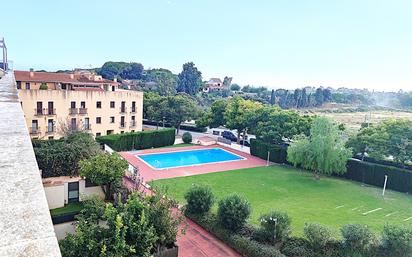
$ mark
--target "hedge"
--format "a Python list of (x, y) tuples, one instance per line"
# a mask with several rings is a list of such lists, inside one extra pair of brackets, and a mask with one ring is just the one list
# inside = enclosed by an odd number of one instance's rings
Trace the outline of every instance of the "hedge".
[(115, 134), (104, 136), (97, 137), (95, 140), (102, 144), (106, 144), (116, 151), (128, 151), (136, 149), (137, 150), (144, 149), (161, 147), (166, 146), (173, 145), (175, 140), (175, 133), (176, 133), (174, 128), (169, 128), (165, 129), (137, 132), (133, 132), (120, 134)]
[(217, 220), (216, 215), (209, 213), (203, 215), (197, 215), (191, 214), (187, 216), (197, 224), (209, 232), (213, 234), (218, 238), (223, 241), (239, 253), (244, 256), (253, 257), (287, 257), (278, 250), (275, 247), (257, 242), (257, 241), (250, 238), (250, 237), (234, 233), (221, 227)]
[(341, 176), (347, 179), (353, 180), (378, 187), (382, 187), (384, 183), (385, 175), (388, 175), (387, 188), (401, 192), (412, 193), (412, 171), (395, 167), (377, 164), (358, 160), (359, 159), (349, 159), (347, 163), (347, 172)]
[[(187, 125), (180, 125), (180, 129), (183, 130), (195, 132), (198, 132), (203, 133), (207, 131), (207, 128), (203, 127), (199, 127)], [(159, 123), (155, 121), (143, 120), (143, 124), (148, 125), (157, 126), (163, 126), (163, 124), (164, 123), (160, 122)], [(165, 123), (165, 127), (174, 127), (169, 123)]]
[(256, 156), (262, 159), (267, 160), (268, 150), (270, 153), (269, 159), (271, 162), (280, 163), (285, 163), (290, 164), (287, 160), (287, 146), (285, 145), (278, 145), (270, 144), (258, 139), (251, 139), (250, 142), (251, 145), (250, 148), (251, 155)]

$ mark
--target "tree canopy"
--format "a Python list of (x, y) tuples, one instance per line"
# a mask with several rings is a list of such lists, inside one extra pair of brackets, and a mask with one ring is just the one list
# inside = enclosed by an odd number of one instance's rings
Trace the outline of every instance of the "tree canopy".
[(396, 162), (403, 164), (412, 161), (412, 121), (402, 119), (397, 120), (390, 120), (384, 121), (378, 124), (362, 128), (355, 136), (350, 138), (347, 145), (353, 148), (355, 154), (358, 153), (367, 153), (370, 157), (383, 160), (383, 159), (392, 158)]
[(92, 135), (84, 132), (74, 132), (69, 134), (64, 138), (58, 140), (34, 141), (33, 145), (36, 158), (39, 167), (42, 171), (42, 177), (71, 176), (75, 176), (79, 175), (79, 161), (86, 159), (96, 154), (101, 152), (100, 145), (94, 140)]
[(199, 91), (202, 86), (203, 82), (202, 81), (202, 77), (201, 73), (197, 68), (193, 62), (189, 62), (184, 64), (183, 65), (183, 69), (181, 73), (179, 73), (178, 78), (179, 78), (177, 90), (178, 92), (182, 92), (186, 93), (190, 95), (194, 95)]
[(143, 75), (144, 68), (142, 64), (133, 62), (129, 63), (123, 62), (114, 62), (111, 61), (104, 63), (102, 67), (98, 70), (98, 73), (104, 78), (112, 80), (117, 77), (119, 77), (123, 79), (142, 79)]
[(106, 201), (107, 200), (113, 199), (113, 195), (116, 188), (120, 187), (124, 173), (128, 167), (127, 161), (122, 158), (116, 153), (110, 154), (106, 153), (102, 153), (91, 157), (91, 158), (80, 161), (79, 165), (80, 167), (80, 175), (93, 183), (101, 186), (105, 194)]
[(346, 173), (346, 163), (351, 154), (351, 150), (345, 147), (345, 143), (342, 136), (342, 132), (334, 122), (325, 117), (317, 117), (313, 120), (310, 132), (310, 136), (299, 135), (295, 137), (288, 149), (287, 156), (288, 160), (296, 166), (300, 166), (307, 169), (314, 171), (316, 177), (318, 173), (329, 174), (335, 173), (338, 174)]
[(156, 85), (155, 90), (158, 94), (162, 96), (175, 95), (177, 87), (178, 81), (178, 76), (174, 74), (170, 71), (165, 69), (151, 69), (153, 70), (148, 70), (147, 73), (146, 80), (149, 81), (154, 82)]

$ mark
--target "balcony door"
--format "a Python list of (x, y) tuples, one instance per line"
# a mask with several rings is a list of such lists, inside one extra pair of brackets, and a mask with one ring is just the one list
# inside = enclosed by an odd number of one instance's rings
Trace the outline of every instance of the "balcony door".
[(49, 101), (48, 104), (48, 115), (54, 115), (54, 103), (51, 101)]
[(74, 202), (79, 202), (79, 182), (69, 182), (68, 185), (68, 201), (69, 203)]

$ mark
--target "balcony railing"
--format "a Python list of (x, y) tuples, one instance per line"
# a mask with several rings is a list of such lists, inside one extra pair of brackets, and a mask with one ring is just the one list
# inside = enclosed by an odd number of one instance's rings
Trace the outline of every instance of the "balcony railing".
[(56, 132), (56, 128), (54, 124), (53, 126), (48, 125), (47, 128), (47, 134), (54, 134)]
[(69, 108), (69, 113), (70, 115), (74, 115), (78, 114), (78, 108)]
[(126, 113), (127, 109), (126, 107), (120, 107), (120, 111), (118, 112), (122, 113)]
[(136, 126), (136, 121), (134, 120), (133, 119), (130, 123), (129, 127), (132, 128)]
[(35, 116), (40, 116), (44, 115), (45, 111), (45, 109), (43, 108), (35, 108)]
[(84, 124), (83, 127), (84, 130), (91, 130), (91, 124)]
[(136, 107), (133, 107), (132, 105), (130, 113), (131, 112), (132, 113), (136, 113)]
[(79, 114), (83, 115), (86, 114), (87, 114), (87, 108), (79, 108)]
[(29, 130), (30, 135), (36, 135), (40, 134), (40, 129), (37, 127), (30, 127)]
[(124, 123), (120, 122), (119, 127), (121, 128), (125, 128), (126, 126), (126, 122), (122, 122)]
[(46, 109), (46, 115), (53, 116), (51, 115), (56, 115), (56, 109), (54, 108), (50, 108)]

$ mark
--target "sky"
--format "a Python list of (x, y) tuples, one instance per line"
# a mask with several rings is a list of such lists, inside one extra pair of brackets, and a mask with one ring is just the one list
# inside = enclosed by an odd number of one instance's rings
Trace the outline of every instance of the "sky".
[(224, 0), (186, 0), (99, 0), (67, 1), (45, 0), (28, 1), (14, 0), (2, 2), (2, 24), (0, 28), (0, 36), (5, 38), (8, 49), (9, 59), (13, 60), (14, 69), (43, 69), (48, 70), (99, 67), (106, 61), (140, 62), (147, 68), (165, 68), (177, 73), (181, 71), (183, 63), (190, 61), (194, 62), (206, 80), (211, 77), (233, 76), (233, 82), (243, 85), (247, 84), (272, 88), (294, 88), (306, 86), (365, 88), (383, 91), (412, 90), (412, 0), (269, 0)]

